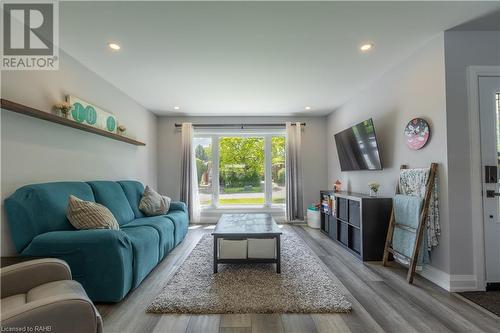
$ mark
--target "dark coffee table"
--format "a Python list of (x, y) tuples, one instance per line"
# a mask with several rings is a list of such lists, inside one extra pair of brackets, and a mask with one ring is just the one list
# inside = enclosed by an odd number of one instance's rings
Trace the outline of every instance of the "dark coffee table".
[[(281, 264), (280, 239), (282, 232), (270, 214), (258, 213), (260, 214), (223, 214), (219, 220), (213, 233), (214, 241), (214, 264), (213, 262), (214, 273), (218, 272), (218, 264), (234, 264), (257, 263), (275, 263), (277, 274), (281, 273)], [(221, 241), (227, 240), (228, 241), (242, 241), (241, 244), (234, 242), (240, 248), (247, 246), (247, 242), (256, 242), (267, 239), (275, 243), (275, 248), (274, 255), (267, 257), (251, 257), (247, 251), (247, 258), (234, 258), (230, 259), (226, 258), (220, 258), (219, 253), (219, 248)]]

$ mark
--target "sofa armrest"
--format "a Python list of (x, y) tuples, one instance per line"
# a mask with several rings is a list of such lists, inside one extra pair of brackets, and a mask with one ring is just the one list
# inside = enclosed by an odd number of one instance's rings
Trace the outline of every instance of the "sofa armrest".
[(72, 280), (71, 270), (65, 261), (51, 258), (46, 258), (44, 259), (40, 259), (32, 260), (8, 266), (2, 269), (0, 273), (1, 289), (2, 298), (21, 293), (25, 293), (29, 290), (37, 286), (50, 282), (62, 280)]
[(187, 213), (188, 213), (188, 209), (187, 206), (184, 202), (176, 201), (170, 203), (169, 211), (183, 211)]
[(36, 301), (26, 303), (13, 309), (5, 309), (1, 315), (2, 328), (10, 328), (14, 329), (22, 327), (50, 327), (50, 331), (55, 332), (90, 333), (102, 333), (102, 320), (100, 315), (90, 300), (83, 295), (73, 294), (65, 294), (63, 295), (47, 297)]
[(131, 241), (124, 232), (119, 230), (101, 229), (92, 229), (90, 230), (62, 231), (53, 231), (36, 236), (21, 254), (26, 256), (51, 257), (62, 259), (69, 265), (74, 279), (82, 284), (92, 301), (116, 302), (121, 300), (132, 287), (132, 275), (133, 253)]

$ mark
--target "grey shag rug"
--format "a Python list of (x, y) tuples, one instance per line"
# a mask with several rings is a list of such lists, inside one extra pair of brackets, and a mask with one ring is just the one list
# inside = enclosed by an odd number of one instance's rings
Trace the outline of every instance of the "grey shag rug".
[(185, 261), (159, 294), (148, 307), (146, 311), (152, 313), (222, 314), (227, 313), (324, 313), (347, 312), (351, 311), (351, 306), (335, 283), (325, 271), (322, 264), (300, 237), (288, 227), (284, 227), (282, 238), (282, 274), (276, 274), (274, 264), (219, 265), (219, 273), (213, 275), (213, 237), (205, 234)]

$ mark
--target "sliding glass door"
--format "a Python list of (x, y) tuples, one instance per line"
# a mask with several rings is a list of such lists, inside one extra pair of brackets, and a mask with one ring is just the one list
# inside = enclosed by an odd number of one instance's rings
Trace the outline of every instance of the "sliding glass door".
[(218, 208), (242, 206), (247, 207), (261, 207), (284, 206), (285, 200), (285, 138), (283, 134), (264, 134), (260, 135), (254, 134), (215, 134), (207, 135), (197, 134), (194, 140), (194, 146), (196, 157), (200, 200), (202, 207)]

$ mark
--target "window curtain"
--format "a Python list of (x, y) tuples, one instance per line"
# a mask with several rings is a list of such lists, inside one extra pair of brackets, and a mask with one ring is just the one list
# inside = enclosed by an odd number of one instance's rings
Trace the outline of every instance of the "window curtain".
[(293, 123), (287, 122), (286, 125), (286, 213), (287, 221), (304, 220), (303, 197), (302, 172), (301, 149), (301, 135), (302, 127), (300, 122)]
[(181, 142), (181, 200), (187, 204), (189, 211), (190, 221), (197, 223), (200, 219), (200, 206), (198, 192), (198, 183), (196, 166), (195, 153), (193, 147), (193, 137), (194, 133), (192, 123), (182, 123), (181, 134), (182, 135)]

